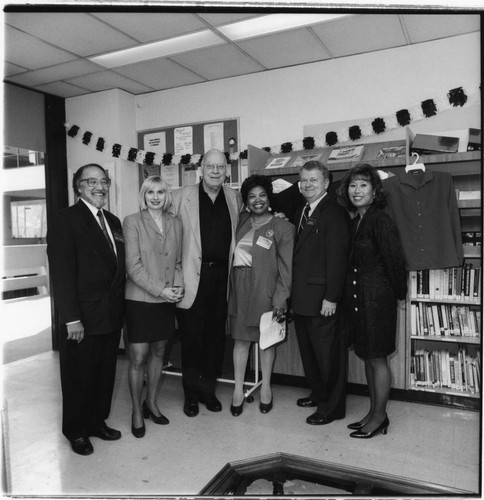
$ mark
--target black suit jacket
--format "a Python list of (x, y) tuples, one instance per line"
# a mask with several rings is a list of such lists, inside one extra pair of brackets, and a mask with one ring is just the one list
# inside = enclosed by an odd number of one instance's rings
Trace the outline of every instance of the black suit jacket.
[[(294, 313), (306, 316), (319, 316), (323, 299), (333, 302), (337, 302), (342, 298), (344, 289), (348, 263), (350, 238), (349, 225), (349, 216), (346, 210), (327, 194), (315, 208), (304, 229), (297, 238), (295, 245), (293, 261), (293, 279), (291, 305)], [(304, 206), (302, 204), (296, 212), (294, 220), (297, 228)]]
[(121, 222), (110, 212), (104, 211), (105, 218), (111, 229), (116, 244), (117, 260), (113, 255), (98, 223), (82, 200), (76, 204), (63, 210), (50, 222), (47, 237), (47, 249), (54, 300), (62, 324), (77, 320), (82, 321), (86, 335), (92, 335), (109, 333), (122, 329), (124, 320), (125, 253)]

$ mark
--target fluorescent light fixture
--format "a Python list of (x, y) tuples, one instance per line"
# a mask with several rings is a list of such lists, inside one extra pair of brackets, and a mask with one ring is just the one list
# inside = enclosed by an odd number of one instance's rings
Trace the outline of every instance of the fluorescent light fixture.
[(347, 14), (272, 14), (259, 17), (217, 27), (218, 30), (230, 39), (234, 41), (263, 35), (280, 31), (291, 29), (332, 20), (341, 17), (349, 15)]
[(188, 51), (216, 45), (226, 43), (225, 41), (210, 30), (204, 30), (198, 32), (152, 43), (92, 57), (88, 60), (108, 68), (112, 68), (168, 56)]

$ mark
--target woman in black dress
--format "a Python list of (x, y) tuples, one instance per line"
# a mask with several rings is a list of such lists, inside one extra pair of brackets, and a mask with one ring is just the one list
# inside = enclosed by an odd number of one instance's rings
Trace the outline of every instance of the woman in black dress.
[[(125, 292), (126, 306), (127, 334), (129, 342), (129, 369), (128, 380), (133, 407), (132, 416), (132, 434), (139, 439), (145, 435), (144, 418), (150, 418), (157, 424), (169, 424), (168, 419), (160, 412), (156, 401), (162, 370), (165, 348), (168, 341), (175, 334), (175, 304), (183, 298), (183, 278), (181, 268), (182, 227), (178, 219), (167, 213), (172, 203), (167, 183), (159, 175), (146, 178), (140, 189), (139, 200), (140, 211), (125, 218), (123, 225), (123, 233), (125, 238), (127, 279)], [(146, 400), (141, 403), (145, 374), (146, 376)]]
[(347, 426), (353, 430), (350, 437), (361, 438), (370, 438), (380, 432), (386, 434), (389, 423), (386, 409), (391, 383), (391, 374), (387, 358), (395, 349), (396, 324), (397, 320), (397, 300), (405, 300), (407, 289), (404, 255), (396, 226), (386, 212), (381, 209), (387, 204), (381, 180), (376, 170), (368, 164), (360, 164), (349, 170), (342, 181), (338, 192), (340, 203), (356, 215), (352, 222), (352, 242), (347, 285), (348, 317), (353, 339), (355, 353), (364, 361), (370, 399), (370, 408), (367, 414), (359, 421)]

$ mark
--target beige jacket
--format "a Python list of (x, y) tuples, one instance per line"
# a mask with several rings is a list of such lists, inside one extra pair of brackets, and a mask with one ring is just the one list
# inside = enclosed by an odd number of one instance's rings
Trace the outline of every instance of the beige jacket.
[(181, 222), (169, 214), (163, 213), (163, 235), (147, 210), (142, 210), (141, 212), (130, 215), (124, 219), (123, 232), (125, 238), (127, 279), (125, 293), (125, 299), (154, 303), (166, 301), (159, 296), (164, 288), (175, 286), (184, 286), (181, 264), (182, 234)]
[[(185, 310), (191, 307), (195, 299), (198, 289), (200, 279), (201, 263), (201, 242), (199, 208), (199, 184), (189, 186), (185, 186), (176, 190), (172, 194), (174, 211), (177, 217), (181, 221), (183, 228), (183, 237), (182, 264), (185, 286), (185, 293), (183, 298), (176, 306)], [(238, 221), (238, 215), (241, 210), (243, 205), (241, 196), (239, 192), (227, 186), (223, 186), (224, 194), (230, 215), (232, 238), (230, 249), (229, 262), (231, 262), (233, 253), (235, 246), (235, 233)]]

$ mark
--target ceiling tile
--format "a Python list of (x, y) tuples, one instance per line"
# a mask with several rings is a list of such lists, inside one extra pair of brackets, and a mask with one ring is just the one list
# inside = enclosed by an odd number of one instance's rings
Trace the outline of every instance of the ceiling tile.
[(242, 14), (230, 13), (198, 13), (196, 14), (213, 26), (218, 26), (235, 22), (239, 21), (253, 17), (260, 17), (260, 15), (253, 13)]
[(106, 13), (93, 13), (94, 16), (113, 26), (139, 41), (146, 42), (169, 38), (206, 28), (205, 24), (192, 14), (152, 13)]
[(135, 41), (118, 31), (107, 26), (99, 20), (86, 13), (74, 12), (20, 12), (16, 13), (7, 13), (5, 17), (7, 23), (31, 34), (51, 44), (60, 46), (69, 51), (82, 56), (87, 56), (102, 53), (135, 45)]
[(183, 68), (174, 62), (166, 59), (154, 59), (156, 60), (147, 61), (118, 68), (116, 71), (154, 89), (159, 90), (202, 82), (206, 80)]
[(383, 14), (379, 15), (366, 14), (344, 17), (335, 22), (322, 23), (312, 27), (314, 31), (322, 41), (334, 57), (338, 57), (378, 50), (405, 45), (406, 41), (398, 16), (398, 15)]
[(89, 90), (82, 89), (73, 85), (68, 84), (63, 82), (55, 82), (43, 85), (35, 87), (35, 90), (55, 95), (66, 98), (68, 97), (72, 97), (89, 93)]
[(415, 43), (468, 33), (475, 32), (480, 30), (480, 16), (476, 15), (469, 15), (449, 14), (445, 15), (439, 14), (431, 14), (427, 15), (423, 14), (415, 15), (401, 15), (404, 21), (410, 38), (411, 43)]
[(55, 66), (48, 67), (33, 71), (30, 71), (14, 77), (10, 78), (10, 81), (24, 85), (34, 86), (52, 82), (59, 80), (64, 80), (88, 73), (99, 71), (99, 66), (85, 59), (79, 59), (72, 61)]
[(47, 44), (29, 35), (9, 26), (5, 26), (5, 60), (13, 64), (24, 67), (28, 69), (34, 69), (57, 64), (72, 60), (76, 58), (76, 56)]
[(25, 68), (6, 62), (4, 62), (4, 76), (6, 77), (18, 74), (26, 71)]
[(204, 77), (209, 80), (220, 78), (225, 78), (238, 75), (260, 71), (265, 68), (258, 64), (246, 56), (234, 46), (227, 44), (222, 46), (218, 46), (175, 56), (171, 58), (185, 67)]
[(237, 43), (240, 47), (257, 60), (267, 68), (273, 68), (282, 67), (327, 59), (329, 56), (319, 41), (305, 28), (245, 40)]
[(103, 71), (81, 76), (68, 80), (69, 83), (88, 89), (91, 91), (100, 91), (114, 88), (118, 88), (134, 94), (138, 94), (152, 91), (154, 89), (144, 85), (111, 71)]

